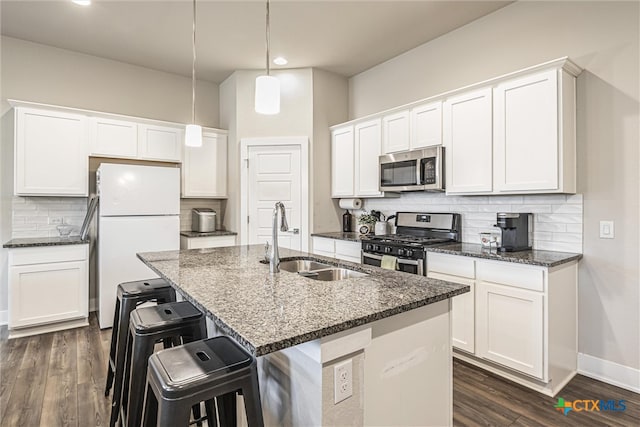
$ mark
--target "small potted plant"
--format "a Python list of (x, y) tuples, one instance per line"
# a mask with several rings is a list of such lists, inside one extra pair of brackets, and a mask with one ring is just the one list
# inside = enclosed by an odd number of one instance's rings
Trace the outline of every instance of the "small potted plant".
[(375, 224), (380, 218), (370, 213), (364, 213), (358, 217), (358, 222), (360, 225), (359, 230), (360, 234), (369, 234), (374, 231)]

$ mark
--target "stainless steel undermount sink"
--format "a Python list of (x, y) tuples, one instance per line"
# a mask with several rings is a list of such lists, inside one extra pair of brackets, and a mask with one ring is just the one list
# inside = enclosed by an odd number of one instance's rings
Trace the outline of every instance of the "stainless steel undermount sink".
[(280, 269), (290, 272), (297, 273), (297, 272), (333, 268), (333, 267), (327, 264), (321, 263), (315, 261), (302, 259), (300, 260), (296, 260), (280, 261)]
[(345, 268), (337, 267), (327, 264), (311, 260), (296, 260), (280, 261), (280, 269), (286, 271), (299, 274), (299, 275), (310, 279), (322, 281), (336, 281), (351, 278), (366, 277), (368, 274)]
[(306, 272), (300, 271), (298, 274), (311, 279), (322, 281), (334, 281), (346, 279), (351, 278), (366, 277), (368, 274), (344, 268), (330, 268), (326, 269)]

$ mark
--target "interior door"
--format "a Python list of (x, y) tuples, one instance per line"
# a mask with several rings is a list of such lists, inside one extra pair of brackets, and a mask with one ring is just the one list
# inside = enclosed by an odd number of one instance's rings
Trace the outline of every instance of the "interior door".
[(248, 190), (247, 199), (248, 225), (248, 244), (263, 244), (267, 241), (272, 244), (272, 217), (275, 203), (279, 201), (285, 205), (286, 215), (289, 228), (288, 232), (278, 231), (278, 246), (297, 250), (301, 250), (301, 216), (302, 208), (300, 150), (300, 145), (275, 145), (273, 146), (249, 146), (248, 151)]

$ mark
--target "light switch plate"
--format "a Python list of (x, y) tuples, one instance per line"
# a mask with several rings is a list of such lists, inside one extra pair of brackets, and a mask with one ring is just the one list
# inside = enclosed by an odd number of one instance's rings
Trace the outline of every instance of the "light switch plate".
[(600, 221), (600, 233), (599, 237), (605, 239), (613, 239), (614, 237), (614, 221)]

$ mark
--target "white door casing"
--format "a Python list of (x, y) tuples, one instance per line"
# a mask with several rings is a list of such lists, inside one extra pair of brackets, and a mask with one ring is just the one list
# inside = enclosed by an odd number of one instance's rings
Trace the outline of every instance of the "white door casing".
[[(285, 205), (289, 232), (279, 232), (279, 246), (304, 251), (308, 251), (309, 229), (309, 183), (308, 138), (304, 137), (271, 137), (241, 139), (241, 197), (240, 240), (241, 244), (263, 244), (267, 241), (271, 242), (272, 222), (272, 214), (276, 202), (281, 201)], [(294, 233), (293, 229), (298, 229), (298, 233)]]

